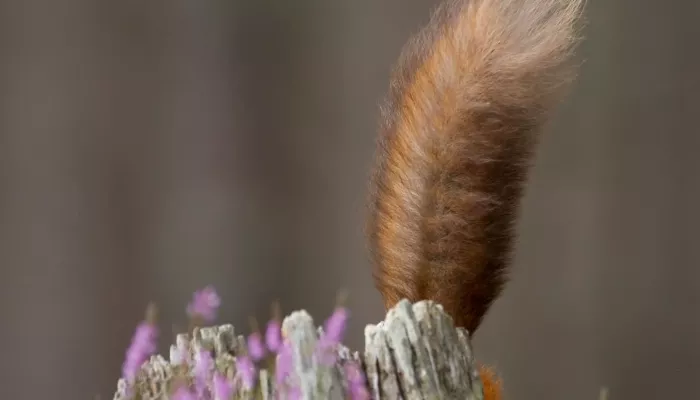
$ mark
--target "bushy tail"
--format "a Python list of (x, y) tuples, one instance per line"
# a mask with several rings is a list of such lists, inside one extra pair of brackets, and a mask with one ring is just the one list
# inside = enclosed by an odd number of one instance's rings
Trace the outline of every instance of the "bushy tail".
[(375, 282), (389, 308), (403, 297), (413, 301), (430, 299), (442, 304), (458, 325), (473, 332), (504, 284), (512, 246), (513, 227), (537, 132), (561, 94), (564, 87), (575, 75), (575, 67), (570, 59), (577, 40), (577, 21), (582, 9), (582, 0), (452, 0), (437, 9), (430, 22), (404, 49), (392, 79), (389, 97), (384, 107), (375, 172), (373, 177), (368, 232), (373, 259)]

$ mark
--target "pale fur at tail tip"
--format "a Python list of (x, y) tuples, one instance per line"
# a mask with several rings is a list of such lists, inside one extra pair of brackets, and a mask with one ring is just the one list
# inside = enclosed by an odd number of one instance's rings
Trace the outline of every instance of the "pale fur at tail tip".
[(471, 1), (449, 1), (438, 7), (428, 25), (407, 44), (393, 73), (389, 96), (383, 108), (376, 164), (371, 184), (370, 213), (367, 229), (374, 266), (374, 278), (388, 308), (404, 297), (413, 301), (428, 299), (441, 303), (458, 324), (473, 333), (504, 284), (513, 242), (513, 228), (537, 133), (562, 93), (561, 89), (574, 77), (575, 65), (570, 59), (578, 38), (577, 24), (583, 4), (582, 0), (475, 0)]

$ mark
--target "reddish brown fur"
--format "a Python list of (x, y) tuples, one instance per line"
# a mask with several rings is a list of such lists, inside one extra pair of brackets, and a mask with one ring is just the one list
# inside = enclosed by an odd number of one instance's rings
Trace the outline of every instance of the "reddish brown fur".
[(377, 164), (373, 178), (368, 233), (374, 264), (374, 279), (388, 309), (403, 297), (413, 301), (430, 299), (442, 304), (458, 325), (473, 333), (504, 284), (513, 240), (513, 227), (537, 132), (575, 70), (569, 61), (576, 39), (576, 22), (583, 0), (449, 0), (437, 9), (430, 22), (405, 48), (393, 75), (389, 97), (383, 109), (383, 119), (378, 146)]

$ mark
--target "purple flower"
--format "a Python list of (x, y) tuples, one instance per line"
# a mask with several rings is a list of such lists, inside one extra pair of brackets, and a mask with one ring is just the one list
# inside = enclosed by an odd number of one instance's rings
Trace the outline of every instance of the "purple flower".
[(171, 397), (171, 400), (197, 400), (197, 397), (185, 386), (180, 386)]
[(252, 359), (256, 362), (260, 360), (264, 357), (266, 352), (260, 333), (255, 332), (248, 336), (247, 346), (248, 352)]
[[(152, 320), (155, 318), (149, 318), (145, 321), (140, 323), (136, 330), (131, 343), (127, 351), (125, 361), (122, 368), (123, 377), (127, 382), (132, 383), (141, 367), (156, 350), (156, 342), (158, 331)], [(150, 315), (154, 312), (149, 311)]]
[(326, 366), (331, 366), (335, 363), (337, 358), (336, 349), (338, 343), (332, 340), (325, 336), (321, 336), (317, 342), (314, 354), (317, 360), (322, 364)]
[(274, 319), (269, 321), (267, 327), (265, 335), (265, 339), (266, 345), (269, 350), (273, 352), (277, 352), (280, 348), (282, 342), (280, 324), (278, 320)]
[(220, 299), (214, 288), (212, 286), (208, 286), (203, 289), (195, 292), (192, 300), (187, 309), (187, 314), (192, 318), (200, 317), (207, 323), (211, 323), (216, 317), (216, 312), (220, 304)]
[(335, 363), (337, 354), (335, 350), (337, 346), (342, 340), (344, 335), (348, 317), (348, 311), (343, 307), (337, 306), (333, 314), (327, 319), (324, 325), (324, 330), (316, 345), (315, 354), (320, 363), (329, 366)]
[(299, 400), (302, 398), (302, 394), (300, 388), (296, 386), (292, 386), (287, 389), (286, 398), (286, 399), (291, 400)]
[(345, 331), (349, 314), (346, 308), (342, 307), (337, 307), (334, 312), (324, 324), (324, 336), (331, 342), (339, 343), (342, 341)]
[(281, 311), (280, 306), (278, 302), (274, 302), (272, 306), (272, 317), (268, 323), (266, 328), (265, 337), (266, 346), (271, 352), (276, 353), (279, 351), (283, 341), (281, 331), (281, 322), (280, 324), (281, 316)]
[(354, 400), (369, 400), (370, 398), (369, 393), (364, 385), (353, 385), (355, 386), (351, 386), (350, 391), (351, 399)]
[(346, 377), (348, 382), (348, 387), (352, 400), (365, 400), (369, 399), (369, 394), (367, 391), (365, 384), (365, 378), (362, 370), (356, 362), (347, 362), (345, 366)]
[(275, 371), (275, 377), (277, 385), (281, 385), (287, 377), (291, 372), (293, 367), (293, 353), (292, 348), (289, 342), (285, 341), (281, 346), (280, 350), (277, 357)]
[(214, 366), (214, 362), (210, 352), (205, 350), (200, 350), (197, 354), (195, 361), (194, 371), (195, 377), (195, 385), (198, 395), (202, 397), (206, 390), (206, 383), (208, 379), (210, 372)]
[(233, 387), (228, 380), (222, 373), (216, 372), (213, 379), (214, 389), (214, 400), (230, 400), (233, 393)]
[(246, 389), (252, 389), (255, 383), (256, 379), (256, 374), (257, 372), (254, 364), (250, 357), (246, 356), (240, 356), (236, 358), (236, 364), (237, 374), (240, 378), (243, 384)]

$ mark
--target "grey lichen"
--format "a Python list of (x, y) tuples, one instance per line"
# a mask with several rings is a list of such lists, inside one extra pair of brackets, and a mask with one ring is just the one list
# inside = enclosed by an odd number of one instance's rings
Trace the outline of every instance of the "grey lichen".
[[(319, 361), (313, 354), (321, 330), (316, 328), (310, 315), (304, 311), (293, 312), (283, 322), (282, 330), (294, 353), (291, 381), (279, 389), (266, 369), (260, 371), (256, 393), (239, 389), (234, 399), (259, 399), (286, 398), (286, 388), (295, 387), (303, 399), (344, 399), (347, 387), (346, 370), (343, 366), (349, 361), (356, 361), (365, 372), (368, 391), (374, 399), (452, 399), (483, 400), (483, 389), (473, 357), (467, 332), (454, 326), (452, 320), (439, 305), (427, 300), (412, 304), (404, 299), (389, 311), (384, 321), (365, 327), (365, 353), (351, 352), (343, 346), (338, 347), (334, 365), (330, 366)], [(235, 377), (235, 357), (246, 352), (244, 336), (237, 336), (231, 324), (193, 330), (192, 338), (186, 334), (178, 335), (169, 360), (159, 356), (153, 356), (143, 366), (137, 378), (134, 393), (130, 395), (123, 380), (119, 381), (113, 400), (167, 400), (176, 378), (181, 375), (193, 380), (194, 373), (175, 349), (185, 344), (190, 352), (184, 357), (194, 357), (202, 348), (212, 352), (217, 370), (230, 377)]]

